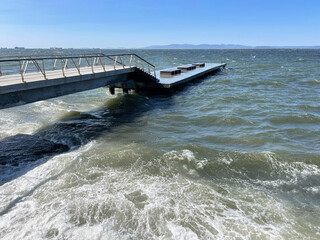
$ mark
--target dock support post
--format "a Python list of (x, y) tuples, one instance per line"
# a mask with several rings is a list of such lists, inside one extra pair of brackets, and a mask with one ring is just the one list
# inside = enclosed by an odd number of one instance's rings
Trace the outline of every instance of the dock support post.
[(140, 86), (136, 85), (135, 84), (134, 89), (136, 93), (140, 93), (141, 91), (141, 90)]
[(129, 89), (127, 88), (127, 84), (125, 83), (122, 84), (123, 94), (128, 94), (129, 93)]
[(113, 87), (109, 87), (109, 93), (110, 95), (114, 95), (115, 93), (115, 88)]
[(128, 94), (129, 93), (129, 89), (127, 88), (123, 88), (123, 94)]

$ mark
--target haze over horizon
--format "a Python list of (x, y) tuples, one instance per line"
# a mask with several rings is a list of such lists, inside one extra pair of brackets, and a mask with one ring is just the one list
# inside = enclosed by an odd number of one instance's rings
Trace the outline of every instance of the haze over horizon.
[(97, 0), (88, 2), (83, 0), (56, 1), (22, 0), (3, 0), (0, 6), (0, 47), (9, 47), (22, 46), (28, 48), (47, 48), (55, 46), (66, 48), (143, 48), (153, 45), (165, 45), (178, 43), (199, 44), (229, 44), (251, 46), (320, 46), (320, 32), (317, 28), (320, 24), (320, 16), (317, 12), (320, 8), (320, 2), (315, 0), (307, 1), (296, 0), (292, 1), (285, 0), (280, 2), (275, 0), (263, 1), (244, 0), (240, 2), (235, 0), (227, 0), (223, 2), (206, 0), (195, 3), (189, 0), (181, 1), (153, 1), (143, 0), (138, 2), (132, 1)]
[[(114, 49), (112, 50), (119, 49), (151, 49), (149, 50), (156, 49), (164, 49), (164, 50), (168, 49), (177, 50), (182, 49), (180, 50), (195, 49), (320, 49), (320, 45), (314, 46), (249, 46), (237, 44), (189, 44), (183, 43), (185, 44), (177, 44), (157, 45), (153, 45), (142, 47), (135, 48), (117, 47), (101, 48), (91, 47), (73, 48), (75, 47), (69, 48), (63, 48), (58, 46), (41, 48), (30, 48), (26, 47), (26, 48), (22, 46), (10, 47), (8, 48), (11, 49), (17, 48), (19, 49), (23, 48), (28, 49), (50, 49), (48, 48), (55, 49)], [(0, 46), (1, 49), (5, 49), (8, 47), (4, 47)]]

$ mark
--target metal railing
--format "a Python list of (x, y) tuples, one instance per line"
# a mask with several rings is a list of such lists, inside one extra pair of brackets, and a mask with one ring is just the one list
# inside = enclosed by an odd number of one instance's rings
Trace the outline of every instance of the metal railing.
[(108, 55), (100, 53), (95, 54), (88, 54), (66, 55), (47, 55), (25, 56), (12, 56), (0, 57), (0, 77), (9, 74), (3, 71), (7, 67), (13, 68), (12, 63), (18, 65), (18, 71), (12, 71), (13, 73), (20, 74), (22, 82), (26, 82), (26, 73), (40, 72), (46, 80), (48, 79), (47, 75), (49, 70), (54, 72), (61, 71), (62, 77), (66, 77), (68, 69), (76, 69), (78, 74), (82, 74), (83, 67), (90, 67), (93, 74), (95, 74), (98, 66), (100, 67), (100, 71), (115, 70), (127, 68), (135, 67), (156, 78), (156, 73), (155, 66), (146, 60), (136, 54), (118, 54)]

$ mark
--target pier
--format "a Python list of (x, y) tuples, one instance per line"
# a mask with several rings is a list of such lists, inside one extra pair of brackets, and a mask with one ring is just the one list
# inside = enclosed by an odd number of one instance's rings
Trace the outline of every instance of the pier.
[(198, 63), (185, 65), (163, 70), (157, 71), (155, 66), (141, 57), (135, 54), (120, 54), (116, 55), (94, 54), (83, 54), (79, 55), (39, 56), (20, 56), (4, 57), (0, 58), (0, 109), (11, 107), (57, 97), (70, 94), (102, 87), (108, 87), (110, 95), (115, 93), (115, 88), (121, 88), (125, 94), (134, 89), (136, 92), (149, 91), (158, 91), (172, 88), (196, 79), (210, 73), (217, 71), (226, 66), (226, 63)]

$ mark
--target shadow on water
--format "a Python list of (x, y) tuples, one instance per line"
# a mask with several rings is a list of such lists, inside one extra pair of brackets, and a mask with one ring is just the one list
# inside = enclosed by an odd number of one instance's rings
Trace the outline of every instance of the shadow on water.
[[(103, 107), (89, 112), (79, 112), (75, 111), (69, 112), (58, 121), (53, 124), (44, 127), (33, 134), (20, 134), (3, 139), (0, 143), (0, 163), (3, 167), (10, 166), (12, 170), (17, 169), (18, 175), (12, 173), (7, 177), (2, 175), (0, 185), (22, 175), (31, 170), (29, 165), (25, 163), (32, 163), (32, 168), (37, 167), (36, 163), (41, 164), (58, 154), (66, 152), (70, 150), (74, 150), (118, 126), (124, 124), (132, 122), (144, 113), (152, 109), (152, 107), (148, 102), (148, 98), (140, 95), (125, 95), (108, 100)], [(21, 170), (22, 166), (26, 168)]]
[[(73, 151), (94, 139), (109, 132), (119, 126), (133, 122), (139, 117), (149, 111), (160, 108), (165, 109), (174, 104), (172, 96), (182, 94), (188, 89), (202, 82), (207, 77), (204, 77), (175, 89), (160, 93), (131, 94), (113, 98), (107, 101), (103, 107), (87, 112), (70, 112), (58, 121), (41, 129), (32, 135), (20, 134), (0, 140), (0, 170), (2, 167), (2, 175), (0, 179), (0, 186), (10, 181), (23, 175), (27, 172), (51, 159), (54, 156), (69, 151)], [(5, 214), (10, 211), (13, 207), (25, 197), (30, 195), (39, 187), (49, 181), (58, 177), (65, 172), (64, 171), (39, 183), (26, 193), (10, 202), (6, 208), (0, 212), (0, 216)], [(7, 174), (6, 169), (10, 169), (10, 174)]]

